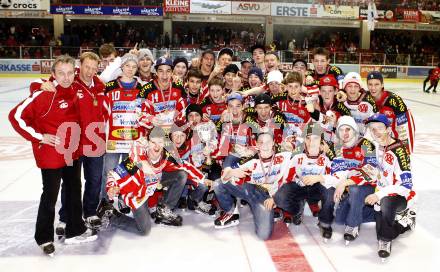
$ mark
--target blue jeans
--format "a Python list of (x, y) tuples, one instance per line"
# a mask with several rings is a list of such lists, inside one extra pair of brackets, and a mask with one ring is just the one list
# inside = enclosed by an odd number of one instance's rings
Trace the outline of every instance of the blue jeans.
[(278, 190), (274, 197), (275, 202), (277, 206), (293, 215), (302, 214), (304, 206), (304, 201), (310, 199), (321, 199), (326, 189), (320, 183), (316, 183), (311, 186), (300, 186), (294, 182), (285, 184)]
[(120, 162), (121, 161), (125, 160), (128, 156), (128, 154), (126, 153), (106, 153), (105, 155), (104, 153), (103, 164), (102, 172), (101, 187), (101, 198), (108, 200), (106, 189), (107, 175), (109, 171), (114, 169)]
[[(83, 197), (83, 214), (84, 218), (96, 215), (96, 210), (98, 206), (99, 202), (99, 196), (101, 188), (101, 180), (103, 165), (103, 156), (95, 157), (90, 157), (82, 156), (79, 161), (82, 165), (84, 170), (85, 185)], [(59, 211), (60, 221), (66, 222), (65, 201), (65, 187), (63, 182), (61, 190), (61, 201), (62, 205)]]
[(110, 218), (110, 223), (114, 226), (127, 232), (142, 235), (148, 235), (151, 230), (151, 220), (147, 202), (146, 200), (141, 206), (136, 209), (132, 209), (133, 218), (124, 214), (114, 215)]
[(263, 204), (266, 199), (270, 198), (268, 193), (257, 188), (257, 185), (246, 183), (240, 186), (233, 185), (229, 182), (227, 183), (220, 183), (216, 186), (214, 188), (215, 193), (220, 206), (225, 212), (231, 212), (234, 205), (234, 197), (242, 199), (248, 202), (249, 205), (254, 218), (255, 231), (258, 237), (263, 240), (269, 239), (273, 230), (273, 216), (274, 214), (273, 209), (269, 210), (265, 209)]
[(374, 192), (374, 187), (368, 185), (356, 186), (358, 185), (349, 186), (349, 193), (342, 199), (337, 207), (335, 214), (333, 218), (334, 205), (335, 207), (334, 198), (335, 187), (328, 190), (325, 196), (319, 218), (319, 221), (326, 224), (331, 224), (334, 218), (336, 223), (346, 225), (352, 227), (360, 226), (362, 222), (374, 222), (374, 208), (365, 204), (365, 198)]

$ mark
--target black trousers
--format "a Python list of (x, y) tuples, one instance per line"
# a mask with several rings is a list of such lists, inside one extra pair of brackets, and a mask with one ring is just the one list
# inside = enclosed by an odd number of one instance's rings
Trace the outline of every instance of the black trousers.
[(407, 206), (407, 202), (405, 198), (401, 196), (386, 196), (380, 202), (381, 211), (375, 213), (376, 225), (377, 239), (385, 241), (391, 241), (398, 237), (398, 235), (406, 231), (406, 228), (401, 225), (395, 220), (396, 214), (398, 212), (405, 210)]
[(43, 192), (41, 196), (40, 201), (37, 218), (35, 235), (35, 239), (38, 245), (54, 241), (54, 229), (55, 207), (60, 187), (61, 179), (65, 185), (66, 193), (65, 197), (66, 225), (66, 231), (65, 229), (66, 238), (70, 238), (84, 233), (86, 230), (82, 216), (81, 187), (81, 167), (79, 161), (75, 160), (72, 166), (67, 166), (56, 169), (41, 169), (43, 185)]

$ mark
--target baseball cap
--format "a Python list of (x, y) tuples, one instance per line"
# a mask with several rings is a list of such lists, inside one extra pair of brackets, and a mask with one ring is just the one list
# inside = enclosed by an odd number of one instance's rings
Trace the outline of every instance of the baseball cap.
[(271, 99), (269, 95), (262, 93), (264, 94), (261, 94), (255, 97), (255, 106), (259, 104), (271, 104)]
[(381, 81), (382, 84), (383, 82), (383, 75), (378, 71), (374, 71), (370, 72), (367, 76), (367, 81), (372, 79), (376, 79)]
[(389, 127), (390, 123), (390, 122), (388, 118), (385, 114), (379, 113), (375, 113), (375, 114), (369, 117), (365, 122), (365, 124), (367, 124), (373, 122), (379, 122), (383, 123), (386, 127)]
[(229, 96), (228, 94), (226, 101), (227, 99), (227, 104), (230, 101), (235, 99), (240, 101), (241, 103), (243, 100), (243, 99), (242, 95), (237, 92), (232, 92)]
[(339, 85), (337, 81), (333, 75), (327, 75), (323, 77), (321, 77), (319, 84), (320, 87), (325, 86), (332, 86), (336, 88), (339, 88)]
[(154, 65), (155, 70), (157, 70), (159, 66), (163, 65), (167, 65), (169, 66), (173, 69), (174, 65), (173, 67), (173, 61), (171, 59), (163, 57), (161, 57), (157, 59), (155, 63), (155, 67)]

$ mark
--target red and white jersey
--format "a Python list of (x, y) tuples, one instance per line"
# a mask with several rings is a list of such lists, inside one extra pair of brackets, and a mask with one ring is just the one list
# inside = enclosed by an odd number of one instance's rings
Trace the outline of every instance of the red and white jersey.
[[(55, 169), (63, 167), (67, 165), (64, 153), (59, 151), (60, 148), (66, 151), (66, 156), (68, 156), (70, 151), (72, 160), (78, 159), (80, 154), (79, 150), (80, 134), (80, 117), (78, 105), (77, 90), (75, 82), (68, 88), (64, 88), (55, 82), (57, 92), (37, 91), (13, 108), (9, 114), (9, 120), (16, 132), (24, 138), (32, 143), (32, 147), (37, 166), (43, 169)], [(61, 138), (64, 145), (58, 148), (45, 144), (41, 143), (44, 134), (49, 134), (56, 135)], [(72, 128), (64, 131), (59, 130), (60, 126), (69, 122), (77, 125), (78, 131), (74, 132)]]
[(201, 103), (202, 111), (203, 113), (208, 115), (213, 122), (216, 123), (220, 120), (222, 114), (227, 108), (227, 104), (226, 102), (216, 103), (212, 102), (211, 98), (209, 96)]
[[(182, 170), (188, 174), (188, 179), (192, 181), (194, 186), (204, 182), (204, 175), (196, 167), (189, 163), (184, 161), (178, 161), (165, 152), (162, 155), (157, 161), (151, 161), (146, 151), (146, 147), (147, 143), (146, 139), (142, 138), (135, 142), (133, 149), (131, 150), (128, 158), (120, 164), (112, 171), (109, 172), (106, 186), (107, 192), (110, 187), (119, 187), (121, 196), (123, 197), (125, 203), (134, 209), (142, 205), (154, 192), (162, 177), (163, 172), (172, 172)], [(153, 172), (144, 172), (142, 164), (149, 163), (149, 169)]]
[(374, 99), (370, 94), (361, 89), (361, 93), (359, 97), (356, 101), (350, 101), (347, 99), (344, 104), (350, 111), (352, 117), (353, 117), (359, 128), (360, 133), (363, 137), (366, 131), (366, 127), (364, 123), (370, 116), (377, 112), (377, 108)]
[(234, 155), (240, 157), (234, 150), (234, 145), (239, 145), (247, 148), (256, 146), (256, 141), (251, 129), (246, 123), (240, 123), (236, 124), (230, 123), (224, 123), (220, 122), (221, 129), (222, 129), (218, 146), (218, 149), (213, 156), (214, 156), (218, 159), (223, 158), (229, 155)]
[(324, 153), (314, 157), (310, 156), (304, 153), (300, 153), (302, 154), (297, 154), (293, 157), (289, 166), (290, 171), (289, 172), (289, 181), (295, 182), (300, 186), (305, 186), (303, 182), (303, 177), (311, 175), (326, 175), (330, 173), (330, 169), (331, 161)]
[(311, 116), (306, 107), (306, 104), (304, 100), (294, 101), (285, 94), (281, 95), (283, 96), (278, 96), (274, 98), (275, 104), (278, 108), (284, 115), (286, 119), (286, 124), (284, 130), (284, 135), (296, 135), (301, 136), (304, 128), (311, 120)]
[(139, 139), (142, 133), (142, 129), (138, 125), (136, 109), (137, 109), (139, 102), (137, 96), (142, 86), (137, 81), (132, 89), (125, 89), (122, 85), (119, 79), (110, 81), (106, 85), (106, 95), (108, 100), (109, 112), (109, 117), (107, 127), (107, 141), (106, 152), (111, 153), (128, 153), (130, 150), (135, 140)]
[(429, 75), (430, 80), (433, 84), (434, 83), (439, 80), (440, 76), (440, 69), (439, 67), (435, 67), (437, 68), (432, 69)]
[(375, 194), (381, 199), (386, 196), (399, 195), (405, 197), (408, 202), (408, 206), (412, 205), (415, 199), (416, 194), (413, 188), (412, 175), (411, 170), (410, 155), (404, 143), (398, 140), (384, 149), (382, 148), (376, 148), (376, 152), (377, 156), (379, 173), (378, 177), (376, 193)]
[(410, 153), (413, 153), (414, 144), (415, 128), (414, 120), (410, 110), (407, 107), (402, 98), (394, 93), (386, 91), (383, 91), (382, 95), (376, 102), (379, 112), (385, 114), (388, 118), (391, 125), (392, 130), (394, 138), (398, 139), (405, 143), (408, 147)]
[(138, 109), (139, 121), (139, 125), (151, 130), (153, 127), (152, 118), (157, 117), (164, 126), (171, 126), (175, 121), (185, 119), (184, 111), (187, 105), (186, 94), (181, 81), (176, 82), (172, 82), (167, 90), (160, 90), (157, 81), (153, 80), (143, 86), (138, 95), (141, 105)]
[(240, 180), (239, 184), (240, 183), (248, 182), (249, 183), (260, 185), (267, 189), (270, 195), (273, 196), (281, 186), (291, 180), (288, 178), (289, 172), (289, 168), (291, 161), (291, 152), (282, 152), (274, 154), (271, 158), (265, 159), (260, 159), (258, 155), (239, 165), (239, 168), (245, 169), (250, 175)]

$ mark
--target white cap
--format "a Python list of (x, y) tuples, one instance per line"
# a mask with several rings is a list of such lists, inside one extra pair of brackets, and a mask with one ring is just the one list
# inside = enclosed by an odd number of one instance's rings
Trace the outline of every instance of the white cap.
[(283, 79), (283, 75), (279, 70), (275, 70), (270, 72), (269, 71), (267, 78), (267, 82), (268, 84), (272, 82), (276, 82), (281, 83)]
[(140, 60), (145, 57), (149, 59), (154, 63), (155, 61), (152, 53), (149, 49), (145, 48), (141, 48), (143, 49), (139, 49), (139, 53), (138, 58)]
[(343, 89), (345, 89), (346, 85), (349, 83), (357, 83), (361, 88), (362, 86), (362, 82), (361, 77), (358, 73), (354, 72), (348, 72), (344, 78), (343, 83)]
[(336, 129), (337, 131), (339, 130), (341, 126), (346, 125), (352, 127), (355, 132), (358, 133), (359, 133), (359, 128), (355, 121), (353, 117), (349, 116), (341, 116), (338, 120)]

